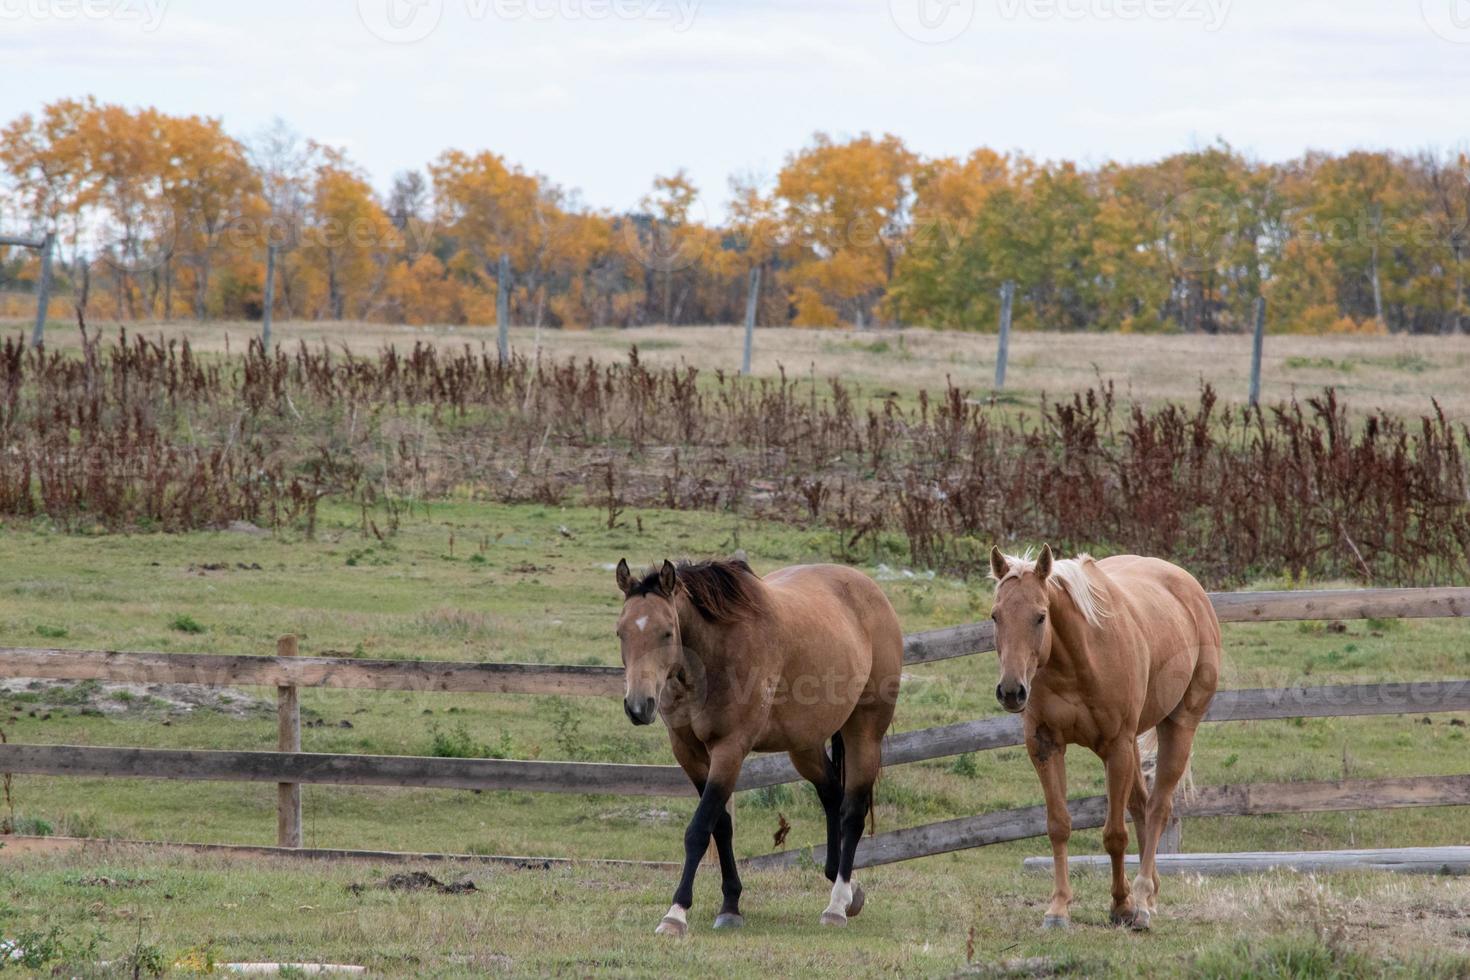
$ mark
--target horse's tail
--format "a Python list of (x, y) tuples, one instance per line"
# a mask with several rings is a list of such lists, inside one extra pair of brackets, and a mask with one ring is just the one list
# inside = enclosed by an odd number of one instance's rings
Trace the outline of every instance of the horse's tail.
[(831, 761), (836, 774), (839, 787), (845, 791), (846, 783), (845, 760), (845, 746), (842, 734), (838, 731), (831, 736)]
[[(832, 764), (837, 773), (839, 784), (845, 794), (846, 788), (845, 747), (843, 737), (840, 732), (833, 733), (831, 757)], [(868, 819), (870, 835), (876, 835), (876, 786), (882, 772), (881, 757), (878, 773), (870, 790), (870, 795)]]
[(882, 773), (881, 754), (881, 741), (879, 747), (880, 758), (873, 784), (869, 792), (869, 808), (868, 819), (870, 836), (876, 836), (876, 788), (881, 778)]
[[(1158, 753), (1158, 740), (1157, 729), (1151, 729), (1138, 736), (1137, 742), (1143, 774), (1151, 793), (1153, 785)], [(1192, 771), (1192, 751), (1176, 790), (1182, 802), (1192, 800), (1197, 793)]]

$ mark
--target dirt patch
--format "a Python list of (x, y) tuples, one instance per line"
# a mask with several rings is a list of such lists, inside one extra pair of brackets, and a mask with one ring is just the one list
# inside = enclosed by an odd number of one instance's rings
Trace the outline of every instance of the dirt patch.
[(361, 894), (371, 888), (396, 892), (408, 892), (431, 891), (441, 894), (466, 894), (480, 891), (469, 877), (453, 883), (445, 883), (424, 871), (392, 874), (382, 882), (374, 886), (365, 886), (359, 883), (350, 884), (347, 889), (354, 894)]
[(52, 681), (22, 678), (0, 679), (0, 703), (9, 698), (11, 712), (31, 713), (72, 709), (78, 712), (112, 716), (151, 713), (186, 714), (202, 710), (243, 718), (274, 709), (272, 704), (238, 689), (178, 684), (105, 683), (94, 681)]
[(115, 878), (103, 875), (86, 875), (77, 879), (74, 884), (84, 887), (97, 887), (111, 889), (123, 889), (137, 887), (153, 883), (153, 879)]

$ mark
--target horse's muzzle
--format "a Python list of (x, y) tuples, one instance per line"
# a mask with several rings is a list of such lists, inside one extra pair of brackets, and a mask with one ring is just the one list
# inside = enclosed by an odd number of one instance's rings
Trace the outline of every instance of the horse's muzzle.
[(997, 700), (1006, 711), (1012, 713), (1019, 713), (1023, 711), (1027, 702), (1029, 692), (1024, 684), (1016, 683), (1008, 684), (1003, 682), (997, 686), (996, 692)]
[(652, 724), (656, 713), (656, 700), (652, 697), (639, 698), (630, 696), (624, 700), (625, 714), (634, 725), (645, 726)]

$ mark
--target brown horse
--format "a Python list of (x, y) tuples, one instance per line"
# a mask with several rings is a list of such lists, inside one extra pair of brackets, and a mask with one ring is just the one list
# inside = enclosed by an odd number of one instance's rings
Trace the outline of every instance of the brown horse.
[(626, 599), (617, 627), (626, 675), (624, 710), (634, 725), (651, 725), (657, 712), (666, 722), (675, 756), (701, 796), (685, 835), (685, 864), (671, 907), (655, 931), (679, 937), (686, 933), (695, 873), (713, 835), (721, 866), (723, 903), (714, 928), (739, 928), (741, 887), (733, 849), (733, 825), (728, 805), (746, 756), (753, 751), (787, 752), (799, 773), (815, 785), (827, 819), (826, 875), (833, 884), (830, 905), (820, 918), (824, 924), (841, 925), (861, 910), (865, 895), (852, 881), (852, 865), (879, 771), (881, 742), (893, 717), (903, 656), (903, 639), (896, 615), (882, 591), (863, 574), (838, 566), (793, 566), (760, 579), (743, 560), (665, 564), (635, 579), (625, 560), (617, 567), (617, 582)]
[[(1055, 560), (1048, 545), (1036, 562), (991, 551), (992, 572), (998, 583), (993, 617), (1000, 660), (999, 702), (1009, 712), (1022, 713), (1026, 747), (1043, 787), (1054, 859), (1054, 891), (1042, 927), (1067, 928), (1072, 894), (1068, 878), (1067, 847), (1071, 826), (1066, 797), (1065, 754), (1067, 744), (1085, 745), (1105, 763), (1108, 805), (1103, 840), (1112, 864), (1112, 922), (1148, 929), (1160, 889), (1155, 860), (1158, 842), (1171, 814), (1173, 792), (1188, 769), (1194, 735), (1214, 696), (1219, 675), (1221, 640), (1218, 621), (1206, 592), (1186, 570), (1157, 559), (1132, 556)], [(1131, 894), (1123, 868), (1128, 838), (1124, 808), (1130, 812), (1140, 836), (1141, 866)], [(1158, 751), (1153, 790), (1146, 787), (1137, 737), (1156, 728)]]

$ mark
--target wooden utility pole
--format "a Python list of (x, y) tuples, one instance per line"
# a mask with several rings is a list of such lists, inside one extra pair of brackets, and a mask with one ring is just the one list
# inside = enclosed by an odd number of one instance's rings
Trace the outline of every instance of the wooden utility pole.
[[(303, 844), (301, 787), (299, 783), (279, 783), (278, 788), (278, 846), (285, 848), (301, 848)], [(277, 687), (278, 707), (278, 747), (281, 752), (299, 753), (301, 749), (301, 732), (298, 688), (293, 685), (282, 685)], [(277, 657), (294, 659), (298, 654), (298, 638), (293, 635), (283, 635), (277, 641)]]
[(752, 371), (753, 340), (757, 316), (759, 295), (761, 286), (762, 272), (761, 266), (758, 265), (751, 270), (745, 322), (744, 348), (741, 374), (748, 377)]
[(262, 343), (264, 352), (269, 353), (272, 341), (272, 326), (275, 284), (275, 271), (277, 247), (274, 243), (267, 246), (266, 276), (264, 286), (262, 329)]
[(510, 271), (510, 260), (508, 254), (502, 253), (499, 262), (497, 301), (498, 346), (499, 360), (502, 365), (508, 364), (510, 360), (509, 331)]
[(1260, 394), (1262, 363), (1266, 316), (1266, 301), (1264, 297), (1258, 297), (1255, 303), (1255, 320), (1249, 401), (1252, 406), (1259, 404)]
[(1008, 280), (1001, 287), (1001, 305), (999, 335), (999, 343), (995, 377), (995, 390), (1003, 390), (1005, 386), (1010, 332), (1011, 328), (1015, 282)]

